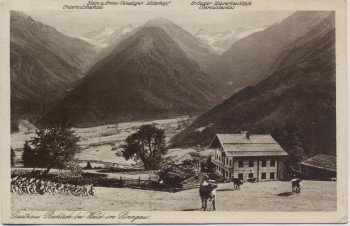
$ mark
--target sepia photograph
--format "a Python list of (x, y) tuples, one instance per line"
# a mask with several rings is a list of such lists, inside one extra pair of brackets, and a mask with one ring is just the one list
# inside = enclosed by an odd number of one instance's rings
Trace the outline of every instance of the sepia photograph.
[[(347, 192), (339, 197), (339, 179), (347, 181), (347, 153), (342, 153), (347, 136), (339, 131), (339, 106), (345, 104), (339, 95), (338, 84), (346, 78), (346, 74), (339, 74), (339, 49), (339, 40), (336, 9), (238, 10), (238, 5), (186, 1), (187, 8), (170, 8), (173, 3), (139, 1), (148, 10), (137, 10), (137, 3), (118, 1), (114, 4), (135, 4), (124, 10), (103, 10), (111, 2), (105, 1), (101, 9), (80, 9), (73, 1), (54, 10), (32, 7), (8, 10), (9, 44), (8, 66), (9, 76), (8, 147), (2, 142), (2, 153), (7, 152), (8, 172), (1, 180), (7, 180), (5, 188), (9, 190), (9, 222), (26, 219), (31, 223), (38, 219), (88, 220), (128, 220), (131, 224), (148, 222), (153, 213), (177, 212), (189, 218), (193, 214), (209, 217), (218, 214), (263, 213), (267, 215), (302, 213), (334, 214), (347, 209)], [(339, 168), (339, 158), (346, 163), (344, 169)], [(232, 217), (222, 221), (237, 223)], [(343, 216), (338, 222), (347, 222), (347, 216)], [(108, 215), (104, 211), (114, 211), (116, 215)], [(175, 218), (168, 218), (171, 223), (179, 222)], [(338, 173), (345, 173), (345, 178), (340, 178)], [(153, 223), (165, 222), (152, 219)], [(91, 7), (91, 0), (85, 7)], [(187, 222), (201, 222), (193, 219)]]

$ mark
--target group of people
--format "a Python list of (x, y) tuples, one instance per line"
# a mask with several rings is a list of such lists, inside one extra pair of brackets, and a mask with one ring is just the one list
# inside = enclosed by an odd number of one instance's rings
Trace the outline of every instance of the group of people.
[(44, 180), (33, 176), (25, 175), (18, 175), (11, 178), (11, 192), (19, 194), (38, 194), (42, 195), (47, 193), (55, 195), (56, 194), (67, 194), (67, 195), (71, 194), (77, 196), (85, 196), (94, 195), (94, 189), (93, 184), (87, 184), (82, 186), (69, 184), (68, 183), (56, 182), (48, 180)]

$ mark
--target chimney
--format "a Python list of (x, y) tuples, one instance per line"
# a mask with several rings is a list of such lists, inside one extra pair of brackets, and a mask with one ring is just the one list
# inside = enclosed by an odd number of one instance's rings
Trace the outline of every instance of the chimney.
[(241, 134), (244, 135), (247, 140), (250, 140), (250, 132), (248, 131), (241, 131)]

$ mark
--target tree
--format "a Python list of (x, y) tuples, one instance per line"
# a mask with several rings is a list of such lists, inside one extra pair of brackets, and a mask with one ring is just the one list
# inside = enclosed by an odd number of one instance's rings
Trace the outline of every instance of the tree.
[(16, 156), (15, 152), (11, 146), (11, 166), (14, 166), (15, 162), (15, 158)]
[(35, 167), (36, 157), (36, 155), (34, 151), (30, 146), (28, 141), (25, 141), (25, 143), (23, 147), (22, 162), (24, 167)]
[(90, 161), (88, 161), (86, 166), (85, 169), (92, 169), (92, 167)]
[(123, 157), (127, 160), (132, 159), (137, 162), (140, 161), (144, 164), (144, 168), (147, 170), (158, 169), (162, 159), (162, 157), (166, 152), (165, 137), (164, 130), (156, 128), (154, 125), (143, 125), (134, 133), (130, 135), (126, 138), (125, 143), (122, 147), (123, 148), (122, 153)]
[(64, 168), (72, 162), (75, 161), (74, 156), (80, 152), (79, 146), (77, 144), (79, 137), (75, 135), (73, 130), (61, 126), (53, 127), (36, 131), (36, 137), (32, 138), (30, 142), (34, 147), (34, 151), (36, 154), (37, 163), (36, 165), (40, 167), (47, 167), (45, 174), (48, 174), (51, 168), (55, 167), (60, 169)]

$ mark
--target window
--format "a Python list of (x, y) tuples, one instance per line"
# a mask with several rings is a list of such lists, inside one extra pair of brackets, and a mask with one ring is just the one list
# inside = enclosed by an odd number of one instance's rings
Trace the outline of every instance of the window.
[(229, 174), (229, 178), (232, 178), (232, 174), (230, 172)]
[(270, 162), (270, 166), (273, 167), (275, 166), (275, 160), (271, 160)]
[(253, 178), (254, 174), (253, 176), (253, 173), (249, 173), (248, 176), (249, 178)]
[(243, 174), (241, 172), (239, 175), (238, 173), (238, 178), (242, 180), (243, 180)]
[(254, 161), (250, 160), (252, 161), (249, 161), (249, 167), (254, 167)]
[(232, 160), (230, 160), (229, 165), (232, 166)]
[(275, 174), (276, 173), (272, 172), (270, 174), (270, 179), (273, 180), (275, 179)]
[(219, 161), (220, 159), (220, 154), (219, 156)]
[(226, 177), (228, 177), (228, 171), (226, 171)]
[(266, 179), (266, 173), (261, 173), (261, 179)]
[(226, 163), (228, 166), (228, 158), (226, 158)]
[(243, 161), (239, 161), (239, 167), (243, 167), (244, 163)]
[(262, 163), (262, 167), (266, 167), (266, 160), (263, 160)]

